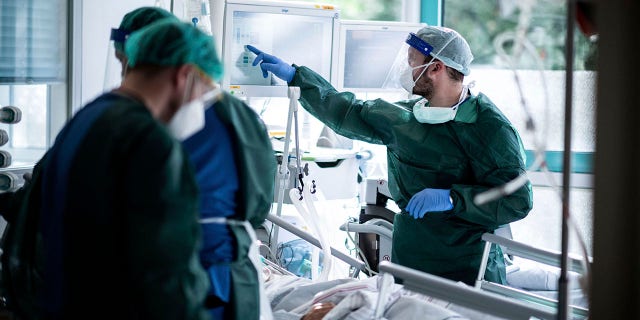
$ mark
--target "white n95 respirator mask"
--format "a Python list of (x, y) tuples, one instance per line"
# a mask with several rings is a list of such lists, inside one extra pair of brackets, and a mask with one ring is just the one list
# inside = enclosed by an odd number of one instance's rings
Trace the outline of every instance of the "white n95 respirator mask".
[[(177, 140), (182, 141), (190, 137), (204, 128), (205, 124), (205, 109), (217, 101), (222, 91), (218, 86), (210, 90), (200, 96), (200, 97), (188, 102), (183, 102), (181, 106), (171, 119), (167, 125), (168, 129)], [(197, 78), (193, 72), (187, 82), (185, 94), (183, 101), (187, 101), (196, 87)]]
[(462, 86), (462, 90), (457, 103), (454, 106), (445, 108), (441, 107), (430, 107), (428, 102), (426, 99), (422, 99), (415, 104), (413, 108), (413, 114), (417, 121), (421, 123), (436, 124), (444, 123), (455, 119), (459, 106), (465, 101), (470, 88), (474, 86), (475, 80), (470, 83)]
[(172, 135), (179, 141), (183, 141), (190, 137), (204, 128), (205, 124), (205, 110), (216, 102), (222, 94), (222, 90), (219, 87), (204, 94), (199, 98), (182, 105), (168, 124), (168, 128)]
[(425, 103), (416, 103), (413, 108), (413, 113), (417, 121), (421, 123), (433, 124), (437, 124), (444, 123), (450, 121), (454, 119), (457, 113), (458, 105), (452, 107), (446, 108), (425, 106)]
[[(406, 68), (402, 70), (399, 79), (401, 87), (405, 89), (409, 93), (413, 94), (413, 89), (418, 81), (426, 71), (429, 66), (436, 62), (432, 61), (432, 62), (418, 66), (412, 68), (407, 64)], [(413, 70), (418, 69), (423, 68), (422, 72), (418, 75), (417, 79), (413, 80)]]

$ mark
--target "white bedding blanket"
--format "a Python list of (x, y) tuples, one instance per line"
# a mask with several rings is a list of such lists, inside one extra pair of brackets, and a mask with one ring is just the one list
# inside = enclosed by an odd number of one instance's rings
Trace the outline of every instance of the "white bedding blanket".
[[(322, 302), (330, 302), (336, 305), (323, 319), (371, 320), (374, 316), (379, 294), (377, 287), (378, 277), (373, 277), (361, 280), (353, 279), (342, 279), (323, 282), (314, 282), (308, 279), (292, 276), (275, 276), (265, 283), (266, 294), (271, 304), (275, 319), (287, 320), (292, 319), (300, 319), (309, 311), (314, 304)], [(383, 319), (432, 319), (436, 320), (453, 319), (468, 319), (425, 297), (404, 290), (401, 285), (394, 284), (384, 307)]]

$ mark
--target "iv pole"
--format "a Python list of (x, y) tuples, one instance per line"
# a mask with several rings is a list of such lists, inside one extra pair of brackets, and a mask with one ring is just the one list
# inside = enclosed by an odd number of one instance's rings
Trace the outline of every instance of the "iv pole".
[(567, 29), (565, 53), (566, 68), (565, 81), (565, 110), (564, 133), (563, 172), (562, 197), (562, 227), (561, 250), (561, 269), (559, 283), (558, 320), (563, 320), (568, 319), (568, 280), (567, 276), (568, 264), (568, 250), (569, 234), (568, 221), (570, 212), (569, 208), (570, 200), (571, 153), (572, 110), (573, 74), (574, 52), (574, 33), (576, 14), (576, 5), (575, 0), (567, 0), (567, 12), (566, 21)]
[[(298, 106), (297, 101), (300, 97), (300, 87), (288, 87), (288, 97), (290, 101), (287, 122), (282, 161), (278, 167), (277, 178), (278, 183), (277, 194), (277, 198), (276, 217), (281, 217), (285, 189), (288, 187), (290, 174), (289, 167), (290, 142), (292, 121), (295, 116), (296, 126), (295, 138), (297, 143), (297, 118)], [(277, 244), (279, 233), (279, 228), (277, 224), (274, 224), (272, 232), (270, 236), (271, 246), (271, 252), (277, 252)], [(296, 154), (297, 161), (299, 161), (300, 155)], [(296, 152), (299, 153), (299, 149), (296, 144)]]

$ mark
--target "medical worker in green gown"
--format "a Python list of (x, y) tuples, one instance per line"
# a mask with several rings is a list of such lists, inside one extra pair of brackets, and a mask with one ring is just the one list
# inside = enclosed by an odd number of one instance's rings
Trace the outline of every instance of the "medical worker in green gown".
[[(266, 127), (256, 112), (236, 97), (219, 90), (219, 94), (205, 103), (204, 127), (192, 135), (184, 138), (182, 144), (193, 167), (200, 198), (199, 207), (203, 241), (199, 254), (201, 263), (209, 275), (210, 288), (204, 303), (212, 319), (238, 319), (247, 320), (260, 318), (260, 284), (259, 275), (249, 256), (252, 240), (247, 229), (261, 226), (270, 210), (273, 197), (276, 160)], [(138, 29), (162, 19), (178, 20), (174, 15), (159, 7), (140, 7), (126, 14), (117, 29), (112, 29), (111, 38), (118, 63), (112, 62), (114, 68), (106, 70), (114, 73), (114, 77), (106, 77), (114, 83), (105, 83), (105, 87), (112, 87), (126, 71), (126, 56), (123, 48), (128, 35)], [(220, 65), (214, 84), (222, 78), (222, 62), (215, 56), (212, 61)], [(251, 225), (242, 225), (245, 220)]]
[(54, 144), (36, 165), (31, 183), (15, 193), (0, 195), (0, 212), (9, 222), (7, 238), (3, 246), (2, 265), (3, 279), (2, 288), (9, 308), (17, 313), (20, 319), (209, 319), (204, 303), (208, 289), (208, 278), (197, 257), (202, 239), (198, 208), (198, 190), (188, 158), (178, 139), (196, 132), (203, 127), (204, 111), (201, 96), (214, 89), (212, 80), (220, 75), (221, 71), (211, 37), (189, 24), (166, 18), (130, 34), (124, 46), (128, 67), (121, 85), (116, 89), (101, 95), (78, 111), (59, 133)]
[[(474, 203), (474, 196), (496, 186), (500, 186), (525, 173), (524, 149), (517, 131), (488, 97), (481, 93), (472, 96), (468, 86), (463, 84), (464, 76), (468, 74), (473, 55), (465, 39), (455, 31), (447, 28), (428, 26), (408, 35), (406, 43), (392, 67), (387, 80), (420, 97), (416, 99), (392, 103), (381, 100), (364, 101), (356, 99), (353, 93), (336, 91), (327, 81), (313, 71), (303, 66), (291, 65), (250, 45), (246, 48), (257, 55), (253, 64), (259, 64), (266, 78), (270, 73), (301, 89), (300, 103), (304, 108), (337, 133), (349, 138), (387, 146), (389, 188), (394, 200), (403, 211), (394, 218), (392, 261), (411, 268), (469, 284), (473, 284), (479, 269), (484, 246), (481, 235), (509, 223), (524, 218), (532, 208), (532, 188), (528, 182), (510, 194), (495, 201), (480, 205)], [(494, 245), (491, 249), (485, 279), (506, 284), (505, 264), (500, 248)]]

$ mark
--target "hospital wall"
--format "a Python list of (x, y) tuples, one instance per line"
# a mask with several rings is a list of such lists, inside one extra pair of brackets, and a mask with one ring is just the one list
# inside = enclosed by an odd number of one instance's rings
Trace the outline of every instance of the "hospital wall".
[(118, 27), (124, 15), (128, 12), (136, 8), (143, 6), (154, 6), (155, 0), (138, 0), (116, 1), (86, 0), (81, 3), (81, 20), (76, 17), (75, 21), (80, 24), (77, 29), (81, 34), (82, 59), (80, 64), (81, 70), (81, 101), (79, 105), (73, 106), (75, 112), (83, 105), (92, 100), (103, 92), (104, 79), (107, 60), (108, 47), (110, 44), (110, 29)]

